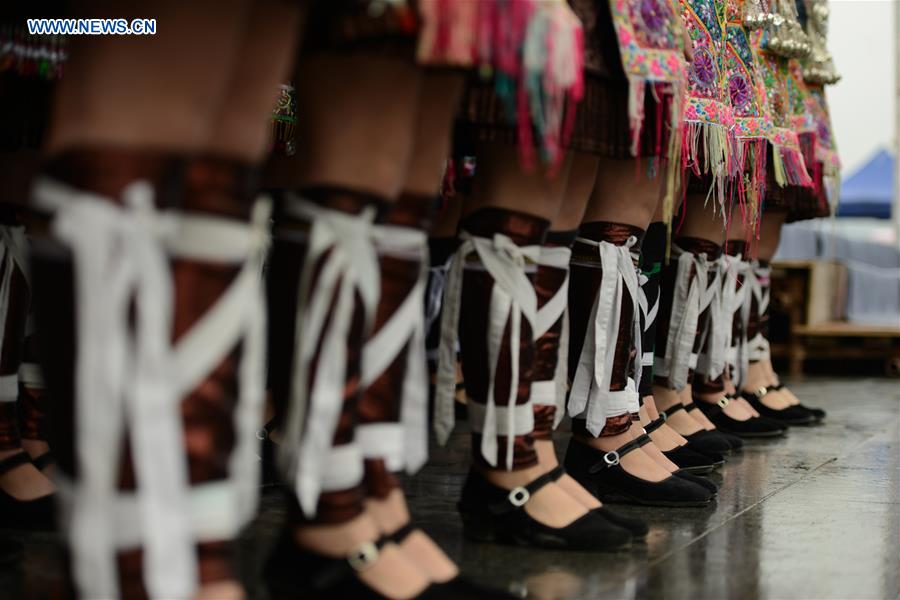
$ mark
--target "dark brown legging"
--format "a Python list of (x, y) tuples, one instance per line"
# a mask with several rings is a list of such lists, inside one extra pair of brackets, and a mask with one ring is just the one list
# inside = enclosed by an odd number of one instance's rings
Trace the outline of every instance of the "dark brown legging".
[[(595, 298), (599, 292), (603, 275), (600, 259), (594, 246), (575, 241), (573, 250), (569, 296), (570, 321), (572, 334), (570, 338), (569, 357), (569, 377), (574, 378), (578, 365)], [(628, 294), (623, 294), (619, 323), (619, 327), (609, 391), (620, 391), (625, 389), (628, 379), (632, 374), (628, 366), (634, 353), (633, 324), (635, 308)], [(638, 242), (632, 251), (638, 252), (645, 230), (627, 224), (598, 221), (582, 224), (579, 230), (580, 237), (594, 241), (603, 241), (618, 245), (624, 245), (630, 237), (635, 236)], [(630, 428), (634, 415), (626, 413), (608, 417), (599, 436), (609, 436), (621, 434)], [(587, 429), (586, 419), (574, 417), (572, 427), (573, 434), (594, 437)]]

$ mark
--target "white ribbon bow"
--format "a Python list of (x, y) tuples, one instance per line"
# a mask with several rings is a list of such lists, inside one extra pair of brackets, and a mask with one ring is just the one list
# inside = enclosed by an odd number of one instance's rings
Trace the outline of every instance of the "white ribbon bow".
[[(290, 213), (311, 223), (306, 255), (302, 266), (294, 348), (294, 363), (290, 402), (286, 416), (285, 443), (281, 444), (279, 458), (282, 466), (293, 481), (298, 500), (306, 515), (314, 515), (323, 480), (323, 456), (329, 450), (343, 404), (347, 359), (347, 339), (353, 316), (356, 293), (361, 297), (366, 318), (366, 331), (370, 330), (380, 291), (379, 268), (372, 237), (373, 209), (367, 209), (358, 215), (325, 209), (289, 194), (285, 199), (285, 209)], [(331, 315), (329, 330), (323, 329), (329, 311)], [(319, 360), (313, 362), (321, 338)], [(315, 377), (310, 390), (310, 378), (315, 367)], [(314, 288), (311, 280), (317, 270), (317, 277)]]
[(746, 374), (748, 361), (747, 353), (746, 323), (742, 329), (739, 340), (734, 340), (733, 324), (735, 317), (744, 322), (744, 309), (746, 305), (747, 291), (747, 272), (749, 268), (749, 263), (743, 260), (742, 254), (732, 255), (722, 255), (721, 263), (722, 279), (722, 300), (723, 310), (727, 318), (732, 324), (726, 331), (727, 362), (734, 368), (733, 376), (735, 385), (739, 387)]
[(525, 271), (526, 261), (537, 262), (540, 250), (538, 246), (517, 246), (507, 235), (495, 234), (493, 238), (476, 237), (464, 231), (460, 234), (461, 244), (451, 262), (445, 286), (436, 391), (434, 424), (439, 443), (446, 443), (455, 423), (453, 399), (456, 380), (455, 357), (463, 274), (466, 258), (474, 251), (494, 282), (488, 309), (490, 317), (487, 335), (490, 372), (480, 451), (489, 464), (496, 466), (498, 458), (497, 435), (497, 409), (494, 396), (496, 376), (504, 332), (508, 322), (511, 371), (507, 416), (504, 433), (507, 437), (507, 469), (512, 467), (514, 438), (516, 429), (515, 408), (519, 377), (519, 353), (521, 334), (521, 320), (523, 316), (531, 325), (533, 334), (536, 321), (537, 303), (535, 290)]
[(654, 364), (654, 373), (667, 378), (670, 387), (679, 391), (687, 385), (688, 373), (693, 366), (693, 349), (698, 323), (702, 298), (708, 288), (707, 284), (708, 264), (705, 254), (696, 256), (673, 245), (673, 255), (677, 257), (676, 278), (666, 346), (664, 357), (656, 356)]
[[(174, 218), (157, 212), (153, 206), (154, 190), (148, 182), (137, 182), (123, 190), (124, 207), (117, 207), (107, 199), (44, 180), (35, 189), (36, 201), (58, 211), (53, 224), (54, 234), (72, 248), (76, 280), (75, 300), (78, 328), (76, 378), (76, 428), (79, 433), (77, 450), (82, 493), (75, 495), (69, 526), (80, 551), (73, 556), (76, 580), (82, 593), (92, 597), (113, 597), (118, 594), (115, 567), (115, 534), (107, 525), (115, 500), (122, 427), (128, 421), (135, 469), (139, 484), (139, 516), (146, 525), (143, 534), (145, 579), (151, 598), (189, 597), (196, 586), (196, 558), (187, 509), (188, 468), (183, 456), (183, 435), (177, 391), (171, 376), (174, 369), (171, 339), (173, 307), (172, 281), (163, 241), (176, 233)], [(135, 307), (133, 328), (128, 324), (132, 303)]]
[[(243, 338), (237, 423), (237, 446), (231, 457), (236, 494), (220, 498), (210, 510), (227, 522), (206, 524), (234, 532), (254, 514), (256, 495), (253, 443), (264, 396), (265, 307), (260, 276), (268, 239), (269, 202), (261, 199), (253, 208), (253, 227), (216, 217), (157, 212), (153, 206), (153, 188), (146, 182), (136, 182), (123, 191), (124, 209), (107, 199), (44, 179), (35, 187), (35, 202), (57, 212), (53, 226), (55, 234), (72, 248), (76, 280), (76, 302), (79, 333), (76, 372), (76, 419), (79, 477), (68, 520), (71, 538), (78, 549), (74, 554), (76, 579), (81, 592), (88, 597), (117, 597), (115, 553), (123, 544), (143, 544), (146, 588), (152, 598), (190, 597), (198, 582), (195, 552), (197, 517), (192, 511), (183, 441), (180, 400)], [(169, 255), (244, 265), (222, 298), (173, 346), (172, 341), (173, 292)], [(128, 533), (109, 526), (110, 520), (132, 502), (118, 497), (119, 446), (127, 422), (138, 483), (134, 515)], [(129, 324), (134, 303), (134, 325)]]
[[(539, 261), (540, 266), (551, 267), (565, 271), (565, 277), (560, 287), (551, 299), (538, 309), (534, 334), (535, 339), (539, 339), (558, 321), (562, 319), (555, 372), (552, 382), (535, 381), (532, 384), (532, 399), (534, 403), (552, 405), (556, 407), (553, 426), (557, 427), (564, 417), (568, 380), (569, 317), (568, 312), (569, 264), (571, 257), (571, 249), (567, 247), (541, 247)], [(548, 395), (552, 392), (552, 398)]]
[[(639, 280), (630, 250), (638, 240), (632, 235), (624, 245), (617, 245), (604, 241), (599, 242), (583, 238), (577, 238), (577, 242), (596, 247), (601, 260), (602, 277), (600, 287), (595, 297), (579, 361), (570, 392), (568, 410), (571, 417), (585, 416), (588, 430), (594, 435), (599, 435), (608, 417), (628, 412), (636, 412), (638, 408), (638, 396), (633, 382), (640, 379), (642, 368)], [(627, 292), (634, 307), (633, 335), (636, 354), (633, 360), (634, 379), (629, 378), (629, 384), (624, 391), (611, 391), (610, 386), (620, 323), (622, 300)]]
[(398, 447), (397, 455), (385, 456), (389, 467), (394, 470), (404, 469), (411, 474), (419, 470), (427, 460), (427, 411), (428, 375), (425, 348), (426, 327), (422, 304), (428, 279), (428, 252), (426, 233), (406, 227), (378, 225), (374, 229), (376, 245), (380, 252), (387, 255), (396, 254), (413, 257), (420, 263), (420, 272), (416, 284), (390, 318), (366, 344), (363, 352), (362, 369), (362, 386), (367, 387), (386, 371), (404, 348), (406, 348), (407, 371), (401, 394), (401, 415), (402, 443)]

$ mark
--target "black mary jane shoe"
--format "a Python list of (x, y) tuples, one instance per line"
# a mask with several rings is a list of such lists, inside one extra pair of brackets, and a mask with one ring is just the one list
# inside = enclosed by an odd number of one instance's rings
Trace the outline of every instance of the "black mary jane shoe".
[[(717, 459), (723, 456), (741, 448), (743, 444), (737, 437), (737, 442), (734, 442), (716, 430), (709, 431), (709, 430), (702, 429), (690, 435), (681, 434), (688, 442), (688, 447), (693, 450)], [(683, 410), (687, 411), (686, 405), (679, 403), (661, 412), (667, 419), (679, 411)], [(691, 406), (693, 409), (693, 402)]]
[[(55, 529), (56, 515), (54, 494), (52, 494), (31, 500), (21, 500), (17, 499), (3, 490), (0, 490), (0, 529), (35, 531), (46, 531)], [(31, 459), (27, 453), (23, 451), (12, 455), (0, 462), (0, 476), (20, 466), (31, 463)]]
[[(686, 446), (678, 446), (667, 451), (662, 451), (667, 458), (678, 466), (681, 471), (696, 474), (704, 474), (708, 473), (724, 464), (724, 458), (720, 456), (714, 457), (704, 454), (695, 451)], [(661, 416), (644, 427), (644, 433), (649, 434), (658, 429), (666, 420), (666, 416), (664, 412)]]
[(708, 479), (680, 470), (672, 474), (701, 486), (708, 490), (712, 495), (717, 495), (718, 491), (718, 486)]
[(761, 387), (754, 392), (742, 392), (742, 395), (761, 416), (774, 420), (784, 425), (791, 426), (804, 426), (812, 424), (817, 420), (810, 413), (799, 406), (789, 406), (783, 409), (777, 410), (769, 407), (762, 403), (762, 398), (769, 393), (769, 389), (765, 387)]
[[(371, 567), (379, 559), (381, 548), (390, 541), (386, 538), (361, 544), (356, 550), (343, 558), (327, 557), (301, 549), (294, 541), (289, 530), (285, 527), (266, 565), (263, 573), (270, 597), (285, 600), (301, 599), (332, 600), (347, 598), (363, 600), (383, 600), (387, 598), (363, 583), (357, 575)], [(439, 584), (431, 584), (415, 597), (424, 600), (454, 600), (460, 596)]]
[(644, 434), (623, 445), (614, 451), (605, 452), (571, 438), (565, 460), (566, 471), (584, 487), (602, 501), (611, 503), (619, 502), (652, 506), (681, 507), (695, 507), (708, 505), (712, 496), (705, 488), (673, 475), (659, 482), (646, 481), (629, 473), (620, 465), (620, 458), (650, 442), (650, 437)]
[(762, 416), (758, 417), (752, 416), (748, 419), (743, 421), (735, 419), (726, 414), (723, 410), (732, 400), (724, 394), (714, 405), (701, 400), (696, 404), (718, 430), (735, 435), (742, 438), (769, 438), (783, 436), (786, 432), (786, 428), (777, 422)]
[[(813, 417), (816, 422), (821, 422), (827, 415), (826, 411), (819, 408), (809, 407), (801, 403), (794, 405), (808, 412)], [(767, 386), (767, 391), (779, 391), (784, 388), (784, 384), (778, 383), (779, 384)]]
[(529, 484), (510, 490), (492, 484), (478, 471), (470, 470), (464, 485), (458, 508), (462, 518), (464, 534), (469, 540), (480, 542), (493, 542), (560, 550), (593, 551), (613, 551), (627, 547), (633, 539), (629, 531), (614, 524), (592, 510), (563, 528), (549, 527), (532, 518), (524, 508), (532, 494), (560, 477), (564, 471), (560, 467), (537, 478)]
[[(517, 597), (505, 592), (477, 584), (460, 574), (448, 581), (432, 584), (433, 586), (444, 589), (452, 593), (456, 598), (470, 598), (484, 600), (512, 600)], [(386, 535), (385, 539), (400, 545), (412, 533), (419, 529), (408, 522), (392, 533)]]

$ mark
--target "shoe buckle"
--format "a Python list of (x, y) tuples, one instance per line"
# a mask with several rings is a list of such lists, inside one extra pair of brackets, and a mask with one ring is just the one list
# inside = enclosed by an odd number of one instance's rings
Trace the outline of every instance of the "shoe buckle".
[(723, 408), (727, 406), (730, 402), (729, 398), (725, 396), (722, 396), (716, 403), (719, 407)]
[(508, 499), (511, 504), (516, 507), (521, 507), (530, 500), (530, 492), (524, 487), (520, 486), (512, 490), (508, 495)]
[(665, 411), (661, 411), (663, 412), (659, 413), (659, 417), (663, 422), (664, 423), (667, 421), (668, 415)]
[(755, 395), (760, 399), (768, 393), (768, 391), (766, 387), (762, 386), (756, 390)]
[(268, 431), (264, 428), (260, 429), (258, 429), (255, 434), (257, 440), (263, 441), (267, 439), (268, 435)]
[(613, 450), (615, 451), (610, 451), (604, 454), (603, 459), (607, 466), (610, 467), (618, 465), (620, 462), (620, 457), (617, 451)]
[(372, 542), (365, 542), (355, 549), (347, 558), (347, 560), (351, 567), (359, 573), (369, 568), (379, 558), (379, 551), (376, 545)]

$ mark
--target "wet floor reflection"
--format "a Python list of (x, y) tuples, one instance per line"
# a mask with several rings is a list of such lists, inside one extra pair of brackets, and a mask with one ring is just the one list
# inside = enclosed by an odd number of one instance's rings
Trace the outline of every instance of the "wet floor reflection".
[[(446, 448), (434, 448), (432, 459), (424, 471), (406, 482), (410, 506), (418, 524), (428, 531), (473, 580), (505, 589), (520, 597), (547, 600), (589, 599), (858, 598), (900, 598), (900, 385), (891, 380), (816, 380), (795, 384), (797, 395), (830, 411), (827, 425), (795, 431), (785, 440), (751, 443), (711, 478), (722, 487), (717, 502), (706, 508), (668, 509), (615, 506), (621, 513), (647, 520), (651, 529), (646, 543), (621, 552), (602, 554), (552, 552), (464, 542), (455, 506), (468, 462), (468, 436), (458, 431)], [(47, 598), (62, 585), (61, 555), (50, 536), (20, 536), (25, 546), (25, 569), (0, 564), (0, 598)], [(283, 502), (275, 495), (263, 498), (261, 515), (242, 543), (242, 572), (252, 599), (266, 598), (258, 572), (284, 516)]]
[(523, 598), (896, 598), (900, 592), (900, 387), (894, 381), (828, 381), (819, 379), (794, 385), (799, 395), (828, 409), (830, 417), (825, 425), (795, 431), (785, 440), (750, 443), (712, 478), (722, 487), (715, 505), (699, 509), (667, 509), (615, 506), (620, 512), (647, 520), (652, 528), (645, 544), (614, 554), (562, 553), (463, 543), (453, 506), (467, 459), (467, 436), (456, 435), (448, 448), (435, 449), (436, 463), (410, 482), (414, 514), (473, 578), (508, 590)]

